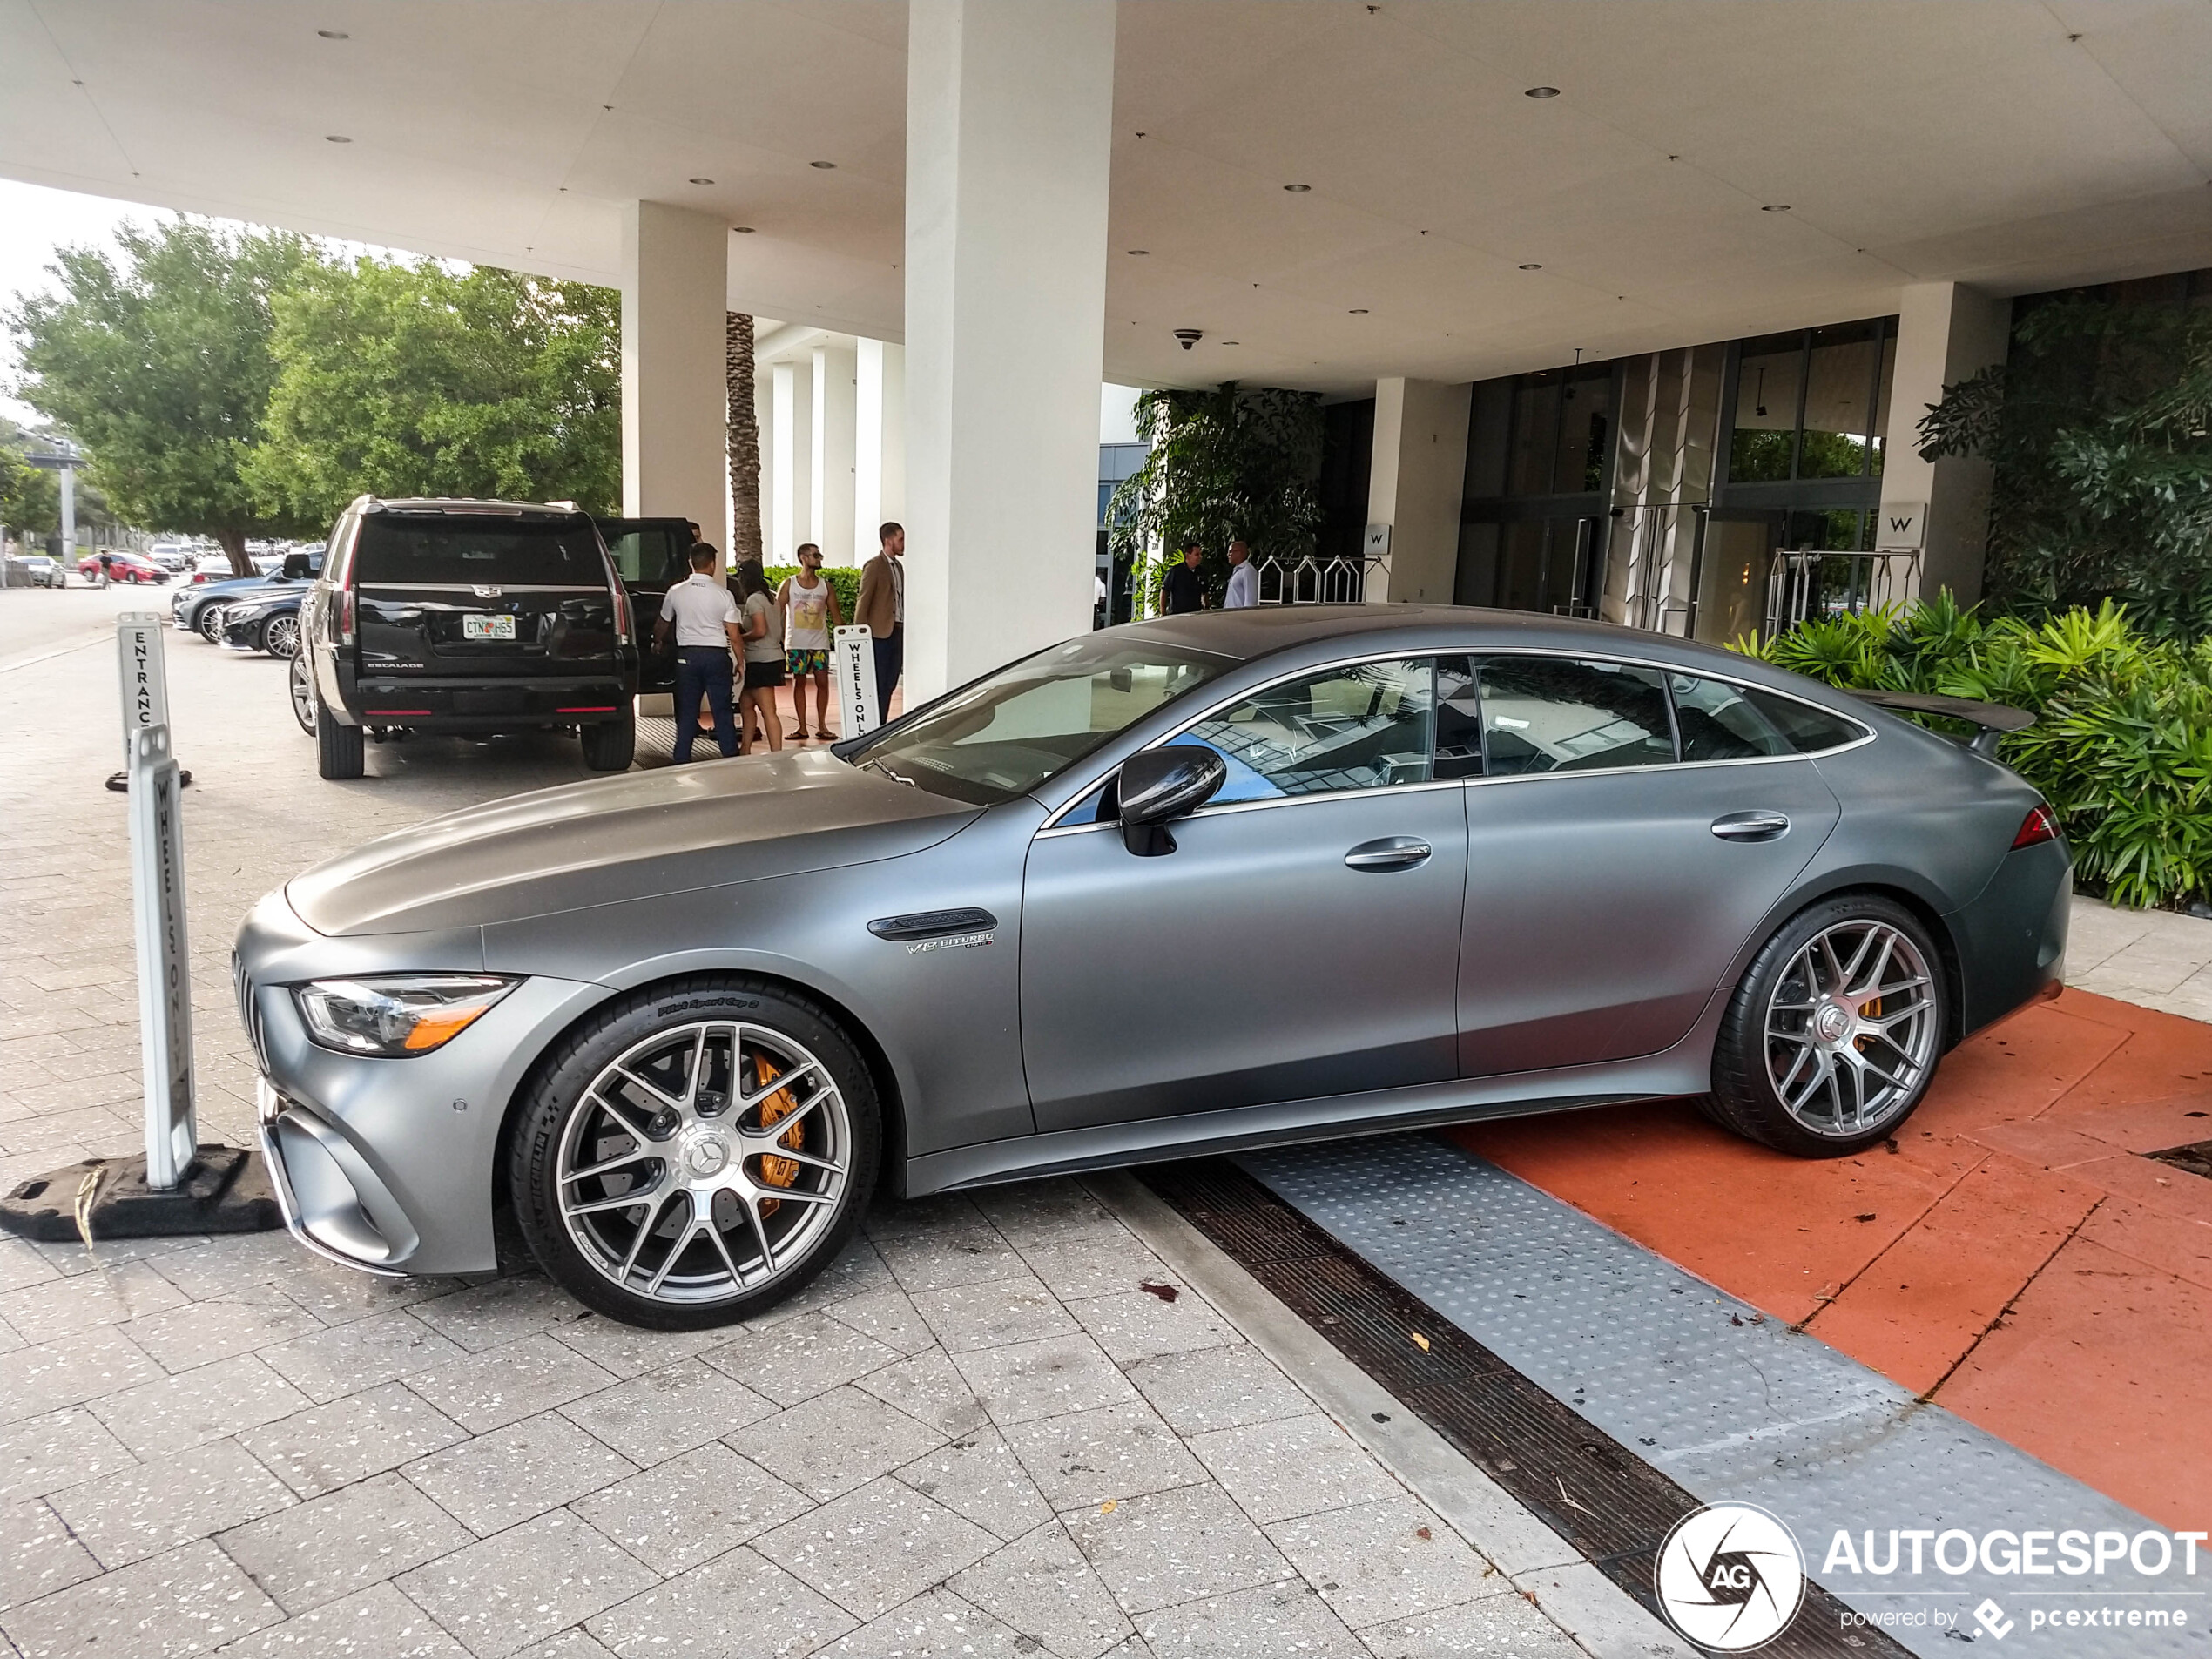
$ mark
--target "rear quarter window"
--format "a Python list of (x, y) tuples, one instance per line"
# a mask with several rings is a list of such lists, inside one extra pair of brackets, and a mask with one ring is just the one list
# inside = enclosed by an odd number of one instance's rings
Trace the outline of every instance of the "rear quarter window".
[(1815, 754), (1841, 747), (1868, 734), (1868, 728), (1847, 718), (1791, 698), (1747, 687), (1742, 692), (1798, 754)]
[(588, 523), (519, 524), (511, 520), (479, 521), (461, 517), (417, 521), (369, 516), (361, 525), (354, 556), (354, 578), (361, 583), (404, 585), (605, 586), (605, 568), (597, 534)]

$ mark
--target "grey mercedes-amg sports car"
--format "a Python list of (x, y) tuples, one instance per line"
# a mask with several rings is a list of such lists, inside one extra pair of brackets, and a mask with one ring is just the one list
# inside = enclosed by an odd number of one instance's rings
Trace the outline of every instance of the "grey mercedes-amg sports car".
[(2071, 867), (2047, 806), (1987, 751), (2023, 717), (1986, 705), (1898, 698), (1979, 727), (1968, 742), (1727, 651), (1602, 625), (1466, 609), (1378, 605), (1209, 612), (1103, 631), (1015, 663), (837, 747), (587, 781), (451, 813), (327, 861), (261, 900), (237, 941), (238, 994), (261, 1069), (262, 1146), (293, 1231), (313, 1250), (371, 1271), (455, 1273), (494, 1266), (493, 1207), (508, 1197), (545, 1270), (594, 1308), (645, 1325), (697, 1326), (737, 1318), (788, 1294), (833, 1257), (880, 1180), (907, 1195), (1157, 1158), (1660, 1096), (1696, 1096), (1719, 1123), (1788, 1154), (1848, 1154), (1895, 1132), (1959, 1036), (2058, 988)]

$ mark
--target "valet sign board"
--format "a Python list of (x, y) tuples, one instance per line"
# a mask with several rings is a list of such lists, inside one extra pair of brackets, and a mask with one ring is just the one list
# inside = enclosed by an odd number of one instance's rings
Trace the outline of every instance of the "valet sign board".
[(845, 625), (834, 630), (831, 651), (833, 688), (840, 710), (841, 734), (847, 738), (872, 731), (878, 725), (878, 695), (872, 631), (864, 626)]
[(132, 611), (118, 618), (122, 713), (126, 743), (125, 769), (145, 1114), (146, 1184), (153, 1190), (173, 1190), (192, 1162), (197, 1144), (192, 1030), (192, 996), (181, 840), (180, 772), (172, 752), (159, 614)]

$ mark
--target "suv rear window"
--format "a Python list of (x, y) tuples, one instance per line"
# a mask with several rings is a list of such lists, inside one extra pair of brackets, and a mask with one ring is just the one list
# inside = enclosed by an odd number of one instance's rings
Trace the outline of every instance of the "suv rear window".
[(364, 517), (354, 558), (354, 579), (361, 583), (402, 585), (530, 585), (604, 587), (606, 577), (599, 538), (589, 522), (536, 523), (457, 516), (410, 519), (381, 516)]

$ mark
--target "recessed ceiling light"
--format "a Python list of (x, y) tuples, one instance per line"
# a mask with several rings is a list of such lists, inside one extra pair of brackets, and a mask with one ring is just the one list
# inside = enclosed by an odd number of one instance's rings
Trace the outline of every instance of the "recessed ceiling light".
[(349, 33), (342, 30), (320, 30), (316, 32), (320, 38), (335, 41), (343, 41), (350, 38)]
[(1226, 340), (1217, 342), (1224, 347), (1235, 347), (1240, 345), (1239, 341), (1232, 340)]
[(1347, 314), (1360, 315), (1370, 314), (1367, 308), (1353, 308)]
[(1523, 271), (1535, 271), (1543, 268), (1541, 263), (1531, 262), (1520, 264), (1517, 268)]
[(732, 227), (734, 233), (743, 233), (747, 234), (755, 233), (755, 227), (748, 226), (738, 226)]
[(1132, 248), (1126, 251), (1129, 256), (1136, 257), (1149, 256), (1150, 250), (1142, 248)]
[(825, 160), (816, 160), (809, 163), (810, 167), (819, 170), (833, 170), (838, 165), (834, 162)]
[(1792, 210), (1791, 206), (1786, 204), (1763, 205), (1760, 211), (1766, 212), (1787, 212)]
[(341, 145), (349, 144), (354, 141), (349, 137), (342, 135), (326, 135), (326, 142)]
[(1300, 183), (1285, 184), (1283, 188), (1285, 192), (1292, 193), (1305, 193), (1310, 191), (1311, 185)]
[(1553, 86), (1536, 86), (1526, 90), (1523, 96), (1537, 99), (1548, 99), (1560, 96), (1560, 89)]
[(711, 178), (703, 177), (691, 177), (687, 182), (694, 185), (711, 185), (715, 182)]

